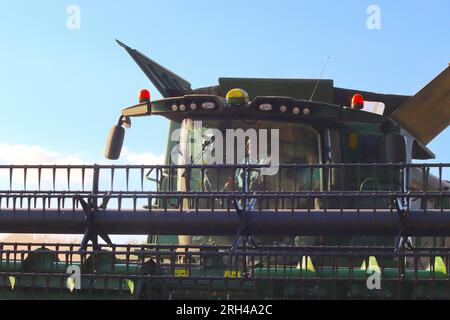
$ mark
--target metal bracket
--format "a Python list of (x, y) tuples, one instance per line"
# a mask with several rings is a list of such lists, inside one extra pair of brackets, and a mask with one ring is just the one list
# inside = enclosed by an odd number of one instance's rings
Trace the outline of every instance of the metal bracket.
[[(242, 240), (244, 252), (246, 249), (248, 243), (253, 249), (257, 248), (256, 242), (255, 244), (254, 239), (247, 234), (247, 217), (248, 211), (253, 209), (256, 203), (256, 199), (254, 198), (250, 200), (244, 198), (241, 204), (238, 199), (235, 198), (233, 202), (240, 221), (239, 227), (234, 239), (233, 244), (231, 248), (231, 252), (235, 251), (238, 247), (241, 240)], [(244, 194), (248, 194), (250, 190), (250, 174), (251, 170), (244, 169), (242, 173), (243, 183), (243, 190)]]
[(404, 199), (398, 198), (395, 200), (397, 212), (399, 217), (399, 230), (398, 235), (395, 242), (395, 253), (397, 254), (404, 250), (413, 251), (414, 247), (412, 242), (411, 237), (408, 236), (407, 231), (407, 209), (405, 208)]
[(253, 209), (257, 199), (252, 199), (248, 205), (243, 205), (236, 199), (234, 199), (234, 205), (238, 216), (240, 221), (240, 224), (237, 232), (234, 238), (233, 244), (230, 251), (235, 251), (239, 245), (240, 241), (243, 240), (243, 247), (245, 251), (248, 244), (254, 249), (258, 248), (253, 238), (247, 234), (247, 215), (249, 210)]
[[(240, 224), (237, 232), (234, 238), (232, 246), (230, 250), (230, 258), (231, 258), (236, 249), (239, 247), (239, 243), (242, 241), (243, 249), (244, 253), (247, 249), (248, 244), (253, 249), (257, 249), (257, 246), (252, 237), (247, 234), (247, 215), (249, 210), (254, 207), (255, 202), (256, 204), (256, 199), (251, 200), (247, 207), (245, 200), (243, 205), (236, 199), (234, 199), (234, 205), (240, 221)], [(243, 266), (243, 270), (244, 276), (248, 276), (248, 257), (245, 257), (245, 262)]]
[(84, 235), (80, 245), (80, 251), (87, 250), (88, 244), (90, 240), (94, 250), (99, 250), (100, 248), (98, 244), (98, 236), (110, 246), (114, 249), (114, 245), (111, 240), (107, 233), (100, 233), (96, 230), (94, 222), (95, 220), (95, 213), (100, 209), (105, 210), (109, 201), (110, 197), (109, 192), (104, 198), (103, 202), (101, 206), (96, 206), (97, 199), (90, 198), (87, 202), (80, 196), (76, 196), (77, 201), (78, 200), (82, 207), (86, 217), (86, 227)]

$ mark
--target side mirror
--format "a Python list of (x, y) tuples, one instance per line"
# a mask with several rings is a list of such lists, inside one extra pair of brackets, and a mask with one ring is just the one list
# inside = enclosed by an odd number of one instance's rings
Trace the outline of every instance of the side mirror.
[(401, 135), (397, 134), (393, 134), (388, 136), (387, 141), (387, 160), (392, 163), (406, 163), (407, 159), (406, 158), (406, 146), (405, 137)]
[(118, 160), (120, 157), (121, 152), (124, 140), (125, 133), (125, 129), (120, 125), (116, 125), (111, 128), (111, 129), (107, 140), (105, 152), (105, 157), (110, 160)]

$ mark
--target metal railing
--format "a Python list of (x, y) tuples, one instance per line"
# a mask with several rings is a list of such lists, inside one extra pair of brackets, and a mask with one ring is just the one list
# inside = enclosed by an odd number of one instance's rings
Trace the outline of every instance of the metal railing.
[[(248, 165), (178, 166), (0, 166), (0, 232), (69, 233), (83, 233), (86, 228), (87, 215), (93, 219), (102, 233), (119, 234), (204, 234), (210, 232), (218, 234), (229, 234), (245, 218), (247, 231), (256, 234), (279, 232), (291, 235), (296, 232), (317, 234), (326, 233), (337, 235), (391, 235), (403, 225), (408, 227), (411, 235), (448, 236), (450, 228), (449, 201), (449, 184), (444, 178), (450, 165), (394, 164), (329, 164), (325, 165), (280, 165), (276, 176), (262, 176), (258, 174), (263, 166)], [(179, 192), (179, 181), (183, 179), (185, 191)], [(430, 175), (430, 171), (435, 171), (436, 176)]]
[[(88, 297), (181, 299), (185, 298), (256, 299), (330, 299), (334, 298), (357, 299), (405, 299), (450, 298), (449, 264), (450, 204), (449, 164), (426, 165), (420, 164), (331, 164), (327, 165), (280, 165), (276, 176), (259, 175), (262, 166), (249, 165), (183, 166), (0, 166), (0, 233), (85, 234), (81, 244), (0, 244), (0, 297), (17, 297), (34, 298), (46, 292), (46, 297), (84, 298)], [(116, 245), (107, 236), (116, 234), (223, 236), (228, 244), (221, 246), (206, 242), (202, 245)], [(79, 270), (80, 282), (69, 271)], [(98, 236), (107, 241), (108, 246), (98, 242)]]
[(396, 254), (388, 247), (334, 247), (320, 246), (298, 247), (262, 247), (245, 250), (230, 251), (228, 246), (123, 245), (112, 248), (103, 246), (98, 250), (80, 250), (76, 244), (4, 244), (0, 247), (0, 296), (11, 296), (32, 298), (43, 294), (42, 289), (48, 296), (55, 295), (59, 298), (84, 298), (183, 299), (188, 298), (245, 299), (450, 299), (449, 266), (450, 251), (446, 248), (417, 248), (412, 252)]

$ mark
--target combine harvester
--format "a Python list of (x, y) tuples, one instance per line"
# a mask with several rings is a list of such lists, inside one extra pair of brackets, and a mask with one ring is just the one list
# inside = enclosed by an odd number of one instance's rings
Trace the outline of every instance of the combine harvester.
[[(450, 118), (450, 67), (445, 70), (415, 96), (386, 95), (334, 87), (333, 80), (298, 80), (221, 78), (217, 86), (193, 90), (188, 82), (119, 41), (163, 96), (163, 100), (151, 101), (148, 90), (141, 91), (138, 104), (122, 111), (117, 124), (111, 129), (106, 148), (106, 158), (119, 159), (126, 128), (131, 127), (131, 118), (164, 115), (170, 122), (165, 165), (144, 166), (0, 166), (0, 233), (84, 235), (79, 244), (0, 243), (0, 298), (9, 299), (383, 299), (450, 299), (450, 229), (449, 164), (413, 164), (413, 160), (426, 160), (435, 158), (426, 145), (448, 126)], [(119, 245), (112, 242), (116, 235), (148, 235), (146, 245)]]

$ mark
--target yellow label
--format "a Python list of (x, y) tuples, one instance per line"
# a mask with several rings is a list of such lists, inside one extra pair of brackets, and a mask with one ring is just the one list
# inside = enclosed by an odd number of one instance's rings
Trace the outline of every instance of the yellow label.
[(188, 270), (184, 269), (175, 269), (175, 276), (178, 277), (188, 277), (189, 275), (189, 274)]
[(241, 277), (241, 272), (237, 271), (226, 271), (224, 276), (227, 277), (232, 278)]
[(305, 255), (302, 259), (302, 261), (299, 269), (306, 271), (313, 272), (315, 272), (315, 270), (311, 257), (309, 256), (305, 257)]
[(351, 149), (357, 149), (358, 143), (358, 135), (355, 133), (350, 133), (348, 137), (348, 148)]
[(67, 278), (66, 282), (67, 288), (71, 291), (69, 292), (73, 292), (75, 288), (76, 284), (75, 286), (75, 280), (73, 278), (69, 277), (70, 278)]
[(125, 282), (132, 295), (134, 294), (134, 282), (131, 280), (127, 279), (126, 281), (125, 279)]
[(11, 289), (14, 290), (15, 286), (16, 280), (14, 276), (9, 276), (10, 286), (11, 284)]

